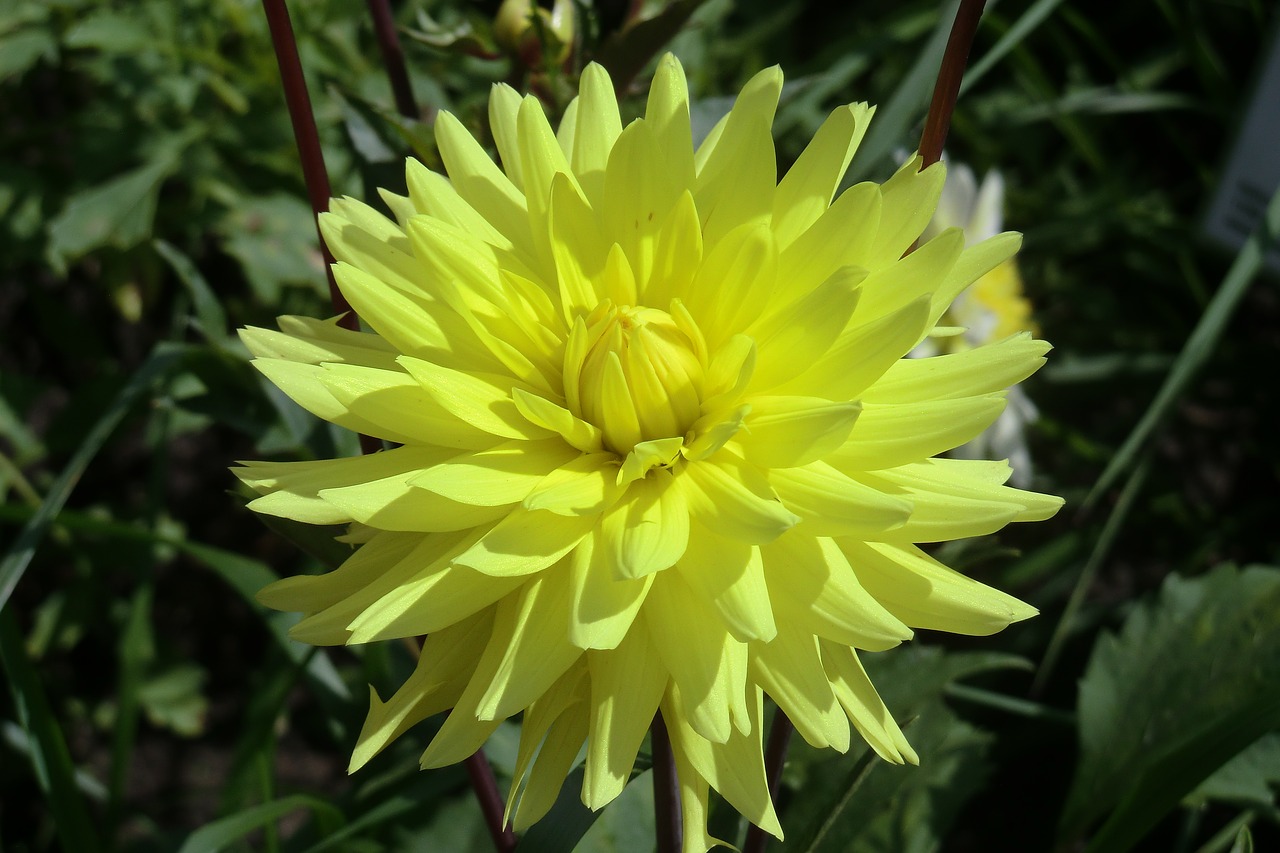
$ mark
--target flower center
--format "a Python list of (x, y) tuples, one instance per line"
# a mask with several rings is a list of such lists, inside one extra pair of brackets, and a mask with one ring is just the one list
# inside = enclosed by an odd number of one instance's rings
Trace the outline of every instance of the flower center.
[(587, 346), (579, 378), (580, 417), (602, 429), (606, 447), (625, 456), (638, 442), (684, 435), (699, 417), (705, 370), (689, 337), (667, 312), (647, 307), (617, 306), (605, 301), (586, 320)]

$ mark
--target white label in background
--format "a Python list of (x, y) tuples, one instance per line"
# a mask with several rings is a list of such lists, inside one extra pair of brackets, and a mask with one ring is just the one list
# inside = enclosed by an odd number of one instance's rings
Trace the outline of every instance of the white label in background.
[[(1280, 186), (1280, 29), (1273, 36), (1267, 62), (1248, 106), (1248, 110), (1204, 223), (1204, 233), (1215, 242), (1234, 251), (1239, 249), (1258, 224), (1272, 195)], [(1280, 273), (1280, 248), (1273, 247), (1266, 257), (1266, 266)]]

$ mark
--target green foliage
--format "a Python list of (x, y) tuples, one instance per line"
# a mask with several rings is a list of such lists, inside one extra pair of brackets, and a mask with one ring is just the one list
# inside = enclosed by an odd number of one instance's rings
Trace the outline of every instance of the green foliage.
[(1119, 635), (1103, 635), (1097, 643), (1079, 689), (1080, 762), (1063, 814), (1063, 825), (1069, 836), (1078, 834), (1100, 816), (1115, 810), (1094, 841), (1093, 850), (1126, 849), (1169, 809), (1250, 744), (1280, 726), (1280, 568), (1222, 568), (1192, 581), (1170, 576), (1154, 604), (1135, 608)]
[[(6, 850), (490, 850), (488, 835), (460, 768), (421, 772), (416, 759), (440, 721), (427, 721), (350, 778), (344, 772), (371, 684), (385, 697), (414, 666), (401, 645), (314, 651), (287, 638), (296, 617), (267, 611), (253, 596), (281, 575), (328, 570), (350, 550), (325, 530), (262, 522), (243, 510), (227, 466), (242, 458), (310, 459), (358, 453), (356, 438), (309, 416), (250, 369), (233, 330), (283, 314), (330, 315), (323, 265), (260, 4), (246, 0), (7, 0), (0, 10), (0, 510), (0, 840)], [(857, 743), (845, 757), (793, 743), (779, 805), (790, 851), (1265, 850), (1280, 844), (1279, 574), (1271, 495), (1280, 470), (1273, 434), (1280, 402), (1266, 384), (1280, 313), (1272, 281), (1257, 284), (1260, 244), (1231, 261), (1197, 241), (1197, 228), (1275, 12), (1259, 2), (1118, 4), (1029, 1), (988, 5), (949, 140), (950, 156), (1006, 177), (1006, 224), (1027, 234), (1019, 266), (1043, 333), (1057, 350), (1028, 388), (1042, 415), (1031, 437), (1039, 488), (1069, 497), (1056, 521), (947, 550), (956, 566), (1034, 603), (1044, 615), (989, 639), (937, 638), (863, 658), (923, 762), (890, 767)], [(883, 177), (918, 137), (953, 3), (778, 4), (764, 0), (644, 3), (643, 22), (627, 26), (606, 2), (578, 2), (579, 51), (642, 81), (649, 58), (669, 45), (683, 59), (694, 91), (695, 132), (709, 130), (749, 74), (778, 61), (788, 75), (776, 123), (782, 172), (836, 104), (867, 99), (879, 108), (848, 181)], [(489, 28), (496, 4), (409, 0), (394, 5), (420, 114), (397, 113), (363, 4), (325, 0), (290, 4), (333, 190), (377, 203), (374, 186), (404, 191), (400, 159), (411, 153), (434, 167), (433, 111), (450, 109), (483, 140), (488, 85), (504, 79), (535, 92), (557, 113), (572, 95), (577, 65), (528, 68), (500, 54)], [(521, 852), (650, 853), (651, 775), (641, 768), (619, 799), (595, 816), (577, 802), (580, 770), (565, 784), (551, 819), (523, 835)], [(510, 778), (517, 727), (503, 725), (488, 747), (501, 786)], [(747, 830), (729, 809), (712, 806), (719, 834), (740, 843)], [(643, 105), (624, 91), (623, 115), (637, 115)]]

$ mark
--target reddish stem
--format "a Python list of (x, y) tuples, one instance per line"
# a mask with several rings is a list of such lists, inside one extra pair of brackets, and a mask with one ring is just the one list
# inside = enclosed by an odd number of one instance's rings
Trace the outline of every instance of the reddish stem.
[[(794, 728), (781, 709), (778, 709), (772, 722), (765, 754), (765, 766), (770, 798), (776, 808), (780, 788), (782, 771), (784, 766), (791, 736)], [(741, 853), (764, 853), (769, 837), (765, 831), (753, 824), (749, 829)]]
[(682, 848), (682, 819), (678, 779), (669, 735), (660, 712), (654, 718), (650, 731), (654, 793), (655, 828), (657, 837), (657, 853), (679, 853)]
[(516, 838), (513, 832), (504, 825), (504, 803), (498, 790), (495, 776), (481, 749), (465, 760), (466, 769), (496, 850), (500, 853), (512, 853), (516, 847)]
[(420, 118), (406, 67), (403, 53), (394, 22), (388, 0), (366, 0), (373, 20), (374, 30), (382, 59), (389, 79), (397, 109), (401, 115), (415, 120)]
[[(302, 70), (294, 34), (285, 0), (262, 0), (280, 72), (286, 101), (301, 162), (304, 179), (310, 202), (316, 216), (328, 210), (331, 191), (312, 107)], [(330, 296), (335, 312), (343, 315), (339, 323), (343, 328), (358, 330), (358, 319), (336, 284), (331, 267), (334, 262), (319, 231), (317, 218), (317, 230), (329, 285)]]
[(940, 160), (957, 100), (962, 78), (985, 5), (985, 0), (961, 0), (944, 53), (921, 139), (920, 150), (923, 159), (921, 170)]

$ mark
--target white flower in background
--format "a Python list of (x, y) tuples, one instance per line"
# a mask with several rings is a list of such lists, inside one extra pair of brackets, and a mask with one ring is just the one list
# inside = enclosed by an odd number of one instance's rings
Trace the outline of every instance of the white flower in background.
[[(1010, 258), (987, 273), (956, 297), (933, 334), (912, 351), (911, 356), (923, 357), (961, 351), (1002, 339), (1022, 331), (1037, 332), (1014, 258)], [(950, 227), (963, 228), (967, 245), (980, 242), (1003, 231), (1004, 180), (998, 171), (989, 172), (979, 185), (971, 169), (964, 164), (948, 163), (948, 174), (935, 215), (921, 237), (921, 244)], [(1020, 385), (1009, 388), (1007, 406), (995, 423), (973, 440), (951, 451), (958, 458), (1007, 458), (1014, 472), (1009, 483), (1025, 488), (1031, 480), (1032, 466), (1024, 429), (1038, 418), (1038, 411)]]

